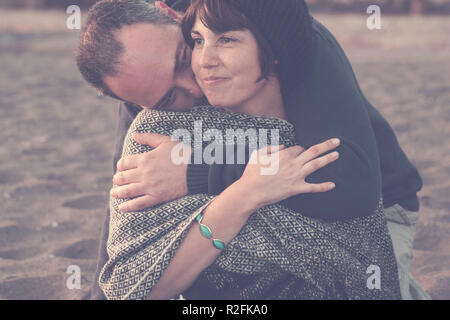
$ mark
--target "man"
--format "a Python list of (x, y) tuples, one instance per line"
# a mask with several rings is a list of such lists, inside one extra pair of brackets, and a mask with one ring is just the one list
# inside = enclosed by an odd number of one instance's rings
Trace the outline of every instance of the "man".
[[(317, 37), (317, 54), (311, 76), (286, 99), (289, 120), (295, 125), (298, 142), (306, 148), (326, 139), (330, 129), (348, 122), (350, 127), (357, 127), (367, 120), (367, 124), (372, 126), (373, 135), (368, 138), (373, 145), (369, 155), (365, 154), (353, 140), (344, 140), (340, 152), (342, 160), (339, 165), (331, 165), (310, 176), (311, 182), (338, 181), (340, 187), (330, 193), (302, 195), (288, 199), (282, 203), (290, 208), (299, 208), (303, 214), (322, 219), (342, 219), (364, 215), (372, 212), (382, 191), (390, 231), (398, 264), (403, 299), (428, 297), (409, 275), (409, 264), (412, 257), (412, 243), (419, 205), (416, 193), (422, 186), (420, 176), (401, 149), (390, 126), (377, 111), (364, 97), (360, 90), (350, 65), (344, 53), (334, 38), (322, 25), (314, 20), (314, 30)], [(130, 124), (141, 108), (136, 105), (180, 111), (188, 109), (200, 101), (202, 94), (196, 83), (190, 68), (190, 52), (175, 21), (179, 18), (179, 14), (160, 2), (157, 7), (166, 15), (157, 14), (153, 7), (140, 0), (110, 0), (101, 2), (92, 8), (81, 39), (78, 60), (79, 68), (86, 80), (103, 93), (130, 103), (121, 104), (114, 164), (119, 159), (124, 136)], [(119, 187), (111, 190), (112, 196), (123, 198), (136, 197), (119, 208), (123, 211), (133, 211), (178, 198), (184, 195), (204, 192), (218, 194), (239, 177), (243, 170), (243, 166), (229, 165), (195, 165), (175, 166), (170, 160), (170, 152), (175, 144), (167, 137), (152, 135), (135, 136), (136, 141), (157, 148), (149, 153), (122, 159), (118, 162), (118, 171), (113, 180)], [(109, 219), (108, 214), (104, 227), (97, 275), (107, 259), (106, 247)], [(188, 1), (168, 1), (176, 9), (183, 10)], [(92, 298), (105, 298), (95, 282)], [(348, 112), (340, 112), (346, 108), (351, 108), (355, 119), (348, 119)], [(382, 182), (377, 174), (381, 168)], [(304, 110), (299, 106), (314, 106)]]

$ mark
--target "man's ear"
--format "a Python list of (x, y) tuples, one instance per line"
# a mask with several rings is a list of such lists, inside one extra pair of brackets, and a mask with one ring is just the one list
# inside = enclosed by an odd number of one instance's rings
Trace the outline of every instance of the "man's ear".
[(155, 1), (154, 5), (157, 8), (164, 14), (170, 18), (174, 20), (180, 24), (183, 17), (183, 15), (169, 7), (167, 4), (161, 1)]

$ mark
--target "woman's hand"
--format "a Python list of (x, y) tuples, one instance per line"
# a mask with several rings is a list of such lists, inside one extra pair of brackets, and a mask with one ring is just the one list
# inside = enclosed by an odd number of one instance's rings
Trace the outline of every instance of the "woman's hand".
[[(242, 176), (236, 183), (242, 188), (246, 190), (246, 199), (252, 201), (256, 208), (275, 203), (297, 194), (308, 193), (326, 192), (335, 188), (334, 182), (328, 182), (317, 184), (306, 183), (305, 178), (314, 172), (339, 158), (338, 152), (333, 152), (324, 156), (318, 157), (327, 152), (336, 148), (340, 143), (339, 139), (331, 139), (319, 144), (315, 145), (306, 150), (299, 146), (295, 146), (288, 148), (284, 148), (284, 146), (269, 146), (253, 152)], [(266, 169), (270, 164), (271, 170)], [(264, 173), (264, 170), (269, 171), (269, 173)]]

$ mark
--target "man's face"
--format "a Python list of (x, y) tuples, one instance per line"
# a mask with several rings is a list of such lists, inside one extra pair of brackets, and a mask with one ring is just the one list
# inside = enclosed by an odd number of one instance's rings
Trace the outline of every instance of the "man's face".
[(112, 92), (122, 99), (145, 107), (176, 111), (187, 110), (195, 105), (204, 96), (195, 79), (190, 66), (191, 51), (185, 42), (180, 29), (178, 25), (168, 25), (158, 26), (146, 23), (142, 23), (124, 27), (116, 33), (117, 40), (123, 44), (124, 48), (116, 76), (107, 76), (104, 80)]

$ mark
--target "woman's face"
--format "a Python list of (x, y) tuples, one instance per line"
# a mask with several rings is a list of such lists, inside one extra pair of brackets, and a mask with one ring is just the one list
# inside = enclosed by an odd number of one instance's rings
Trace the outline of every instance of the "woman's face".
[(267, 80), (263, 79), (257, 82), (261, 75), (258, 46), (256, 39), (249, 30), (233, 31), (217, 34), (205, 27), (198, 17), (192, 29), (191, 35), (194, 42), (194, 46), (192, 54), (192, 69), (196, 77), (198, 83), (208, 100), (212, 105), (238, 112), (245, 112), (245, 106), (250, 104), (262, 89), (266, 86)]

